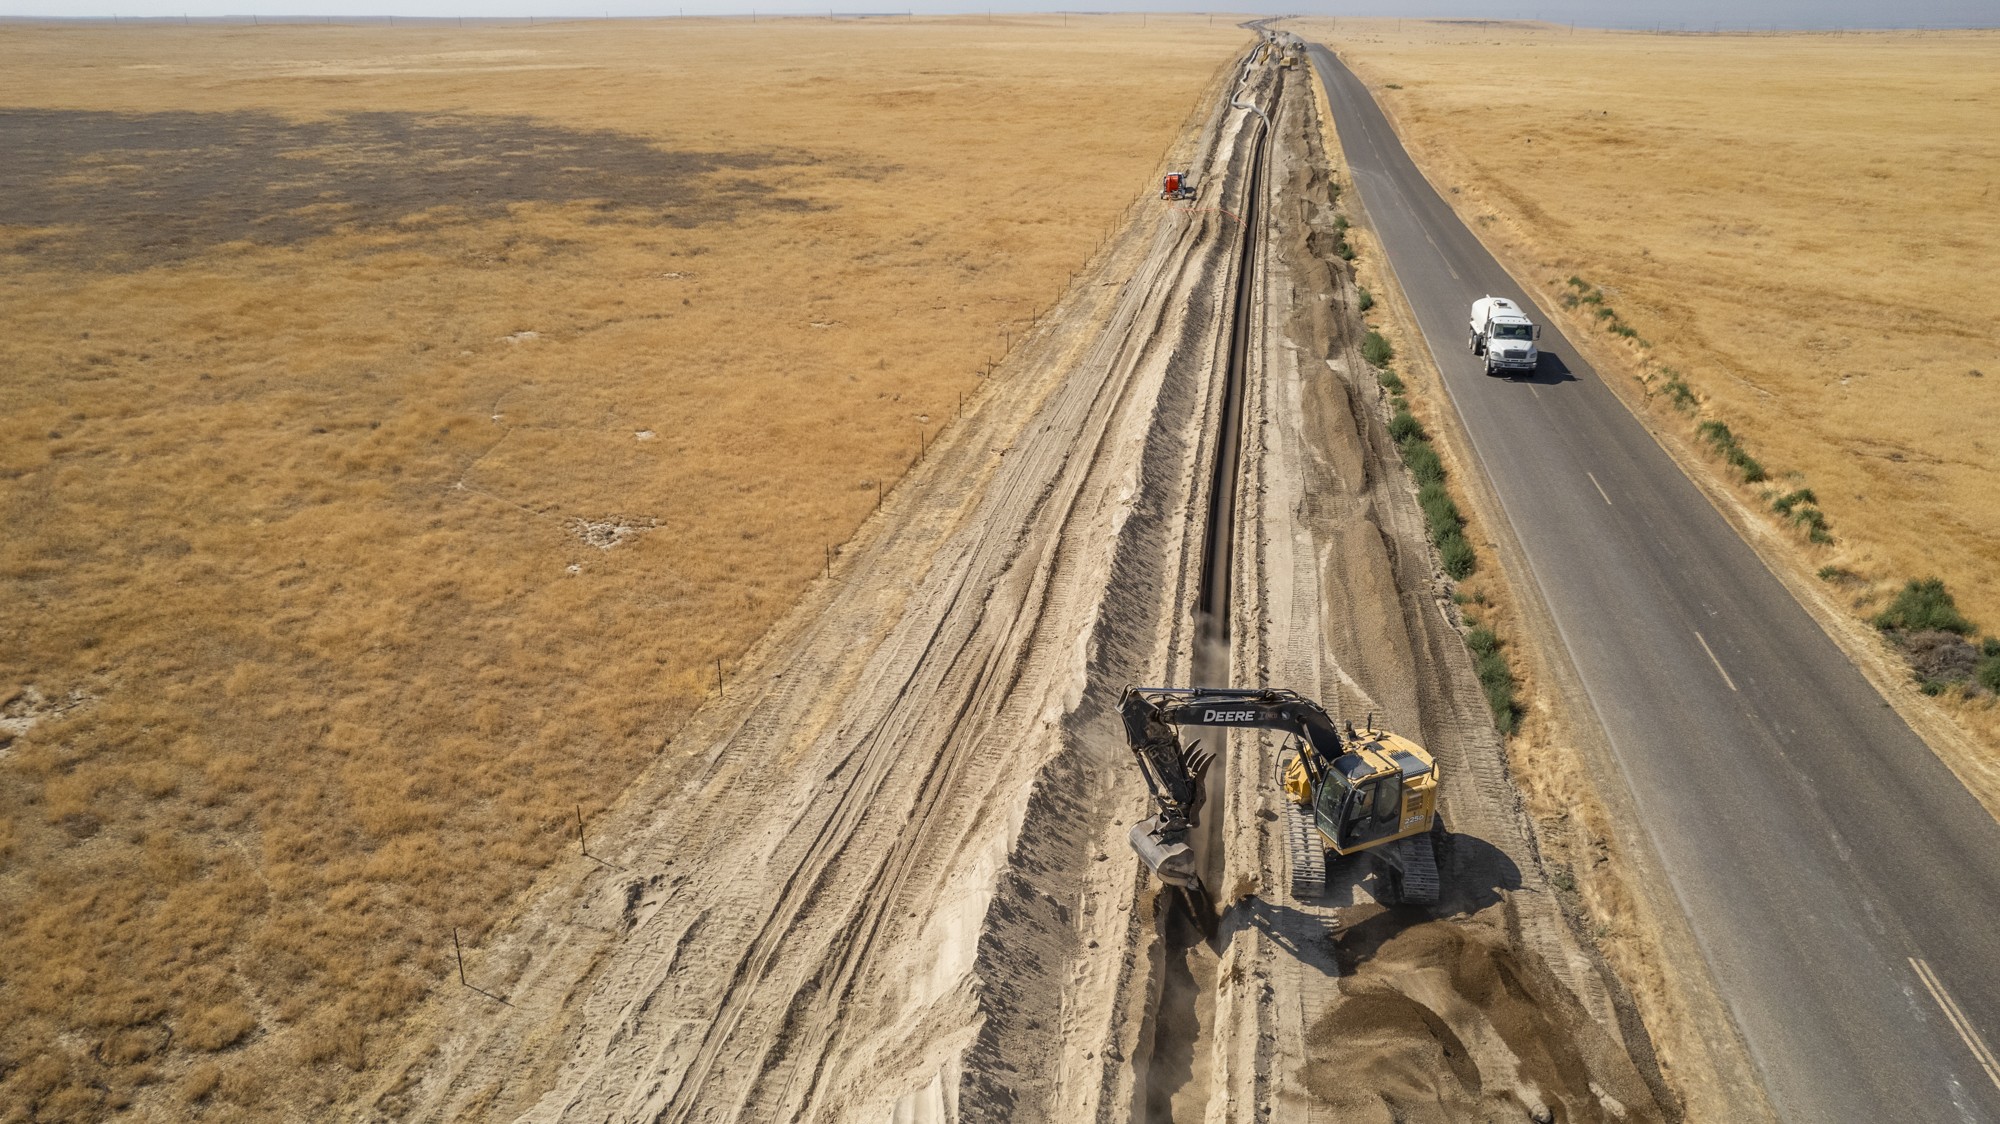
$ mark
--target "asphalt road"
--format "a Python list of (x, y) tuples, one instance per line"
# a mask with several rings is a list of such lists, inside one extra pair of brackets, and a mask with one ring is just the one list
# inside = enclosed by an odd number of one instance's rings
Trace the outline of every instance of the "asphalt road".
[[(1310, 58), (1327, 89), (1354, 181), (1530, 569), (1716, 982), (1783, 1119), (1801, 1122), (2000, 1121), (2000, 1068), (1986, 1044), (2000, 1041), (2000, 828), (1880, 696), (1479, 243), (1413, 165), (1365, 87), (1328, 52), (1315, 46)], [(1544, 329), (1542, 369), (1531, 379), (1488, 378), (1466, 348), (1468, 305), (1486, 293), (1514, 297)]]

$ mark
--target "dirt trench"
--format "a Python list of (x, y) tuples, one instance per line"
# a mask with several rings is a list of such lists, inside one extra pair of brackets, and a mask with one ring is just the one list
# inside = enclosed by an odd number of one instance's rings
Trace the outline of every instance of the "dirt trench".
[(1455, 838), (1438, 907), (1385, 909), (1373, 900), (1377, 878), (1365, 857), (1335, 867), (1325, 900), (1292, 900), (1283, 853), (1274, 738), (1230, 738), (1225, 887), (1234, 901), (1213, 943), (1181, 948), (1163, 921), (1161, 968), (1148, 1088), (1136, 1114), (1150, 1122), (1238, 1120), (1483, 1121), (1492, 1120), (1661, 1121), (1678, 1119), (1643, 1032), (1607, 971), (1578, 939), (1549, 890), (1484, 700), (1400, 458), (1386, 431), (1386, 397), (1358, 352), (1363, 327), (1350, 271), (1337, 256), (1332, 193), (1305, 73), (1288, 82), (1275, 121), (1265, 263), (1251, 282), (1260, 289), (1256, 348), (1247, 376), (1231, 658), (1234, 683), (1290, 687), (1321, 700), (1338, 720), (1376, 718), (1421, 740), (1438, 758), (1445, 781), (1444, 808)]

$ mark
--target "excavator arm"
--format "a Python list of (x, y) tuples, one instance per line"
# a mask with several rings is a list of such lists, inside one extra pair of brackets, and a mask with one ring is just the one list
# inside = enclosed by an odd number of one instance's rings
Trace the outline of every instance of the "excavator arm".
[(1119, 703), (1129, 743), (1138, 757), (1157, 801), (1164, 792), (1184, 806), (1186, 791), (1199, 792), (1198, 777), (1184, 759), (1198, 756), (1205, 767), (1208, 755), (1197, 750), (1199, 742), (1182, 750), (1176, 728), (1186, 725), (1271, 729), (1294, 736), (1301, 743), (1302, 753), (1315, 773), (1344, 752), (1345, 744), (1335, 724), (1322, 707), (1290, 690), (1265, 688), (1255, 689), (1128, 687)]
[(1187, 841), (1189, 829), (1198, 825), (1203, 791), (1202, 779), (1214, 756), (1197, 741), (1183, 746), (1177, 728), (1190, 725), (1270, 729), (1292, 735), (1301, 745), (1301, 757), (1314, 781), (1343, 751), (1342, 737), (1323, 708), (1291, 691), (1272, 689), (1176, 688), (1130, 687), (1121, 696), (1120, 709), (1127, 738), (1159, 812), (1133, 827), (1129, 839), (1140, 856), (1165, 882), (1194, 891), (1201, 890), (1196, 859)]

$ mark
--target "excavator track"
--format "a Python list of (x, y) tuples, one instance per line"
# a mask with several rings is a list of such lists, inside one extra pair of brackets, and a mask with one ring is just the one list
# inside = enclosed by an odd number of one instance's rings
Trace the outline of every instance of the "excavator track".
[(1432, 833), (1426, 832), (1397, 842), (1395, 859), (1400, 872), (1400, 900), (1402, 904), (1433, 904), (1439, 899), (1440, 883), (1436, 852)]
[(1313, 823), (1311, 810), (1306, 807), (1286, 802), (1286, 837), (1289, 860), (1291, 896), (1295, 899), (1316, 899), (1324, 896), (1326, 887), (1326, 853), (1321, 839)]

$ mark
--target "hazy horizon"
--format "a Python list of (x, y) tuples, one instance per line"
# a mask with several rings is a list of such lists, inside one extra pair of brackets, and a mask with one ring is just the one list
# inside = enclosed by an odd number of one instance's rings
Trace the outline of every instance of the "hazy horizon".
[[(810, 0), (698, 0), (687, 4), (642, 0), (243, 0), (84, 0), (88, 7), (73, 0), (0, 1), (0, 20), (223, 20), (268, 18), (274, 21), (428, 19), (493, 19), (668, 18), (680, 16), (845, 16), (911, 12), (921, 15), (994, 14), (1055, 14), (1065, 9), (1031, 2), (961, 3), (815, 3)], [(1921, 0), (1902, 4), (1877, 0), (1787, 0), (1749, 5), (1718, 0), (1667, 0), (1618, 6), (1614, 14), (1598, 3), (1497, 0), (1447, 4), (1386, 1), (1367, 5), (1319, 4), (1290, 9), (1285, 14), (1322, 17), (1544, 20), (1599, 28), (1687, 31), (1975, 28), (2000, 26), (2000, 15), (1989, 0)], [(1094, 14), (1195, 13), (1237, 16), (1272, 14), (1252, 4), (1191, 3), (1095, 3), (1088, 10)]]

